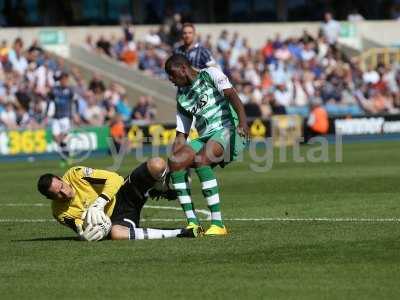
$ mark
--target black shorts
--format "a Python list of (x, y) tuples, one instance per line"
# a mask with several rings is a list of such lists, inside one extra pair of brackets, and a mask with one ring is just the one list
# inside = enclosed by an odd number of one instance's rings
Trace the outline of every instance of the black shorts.
[(124, 219), (127, 219), (135, 223), (136, 227), (139, 227), (141, 209), (142, 209), (147, 199), (147, 192), (153, 187), (156, 180), (151, 176), (146, 163), (142, 163), (128, 176), (125, 179), (124, 183), (118, 191), (116, 195), (116, 203), (111, 218), (112, 225), (121, 225), (130, 227), (130, 222)]

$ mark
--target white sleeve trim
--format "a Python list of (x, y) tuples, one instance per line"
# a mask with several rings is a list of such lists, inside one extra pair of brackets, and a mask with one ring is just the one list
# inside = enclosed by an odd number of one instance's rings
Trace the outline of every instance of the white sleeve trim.
[(218, 90), (221, 94), (223, 94), (223, 90), (227, 89), (232, 88), (232, 85), (227, 77), (219, 68), (214, 67), (210, 67), (205, 69), (205, 71), (209, 74)]
[(186, 116), (181, 113), (178, 112), (176, 116), (176, 123), (177, 125), (176, 130), (179, 132), (186, 133), (184, 134), (189, 134), (192, 124), (193, 119)]

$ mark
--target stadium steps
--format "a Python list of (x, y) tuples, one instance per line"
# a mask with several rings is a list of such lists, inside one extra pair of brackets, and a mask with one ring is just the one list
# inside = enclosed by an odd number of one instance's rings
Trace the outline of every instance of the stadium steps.
[(85, 78), (90, 79), (93, 73), (99, 73), (106, 83), (115, 82), (120, 84), (126, 88), (129, 102), (133, 106), (137, 101), (139, 96), (144, 95), (149, 95), (153, 97), (157, 107), (157, 111), (156, 122), (175, 122), (175, 112), (176, 106), (175, 97), (176, 91), (172, 84), (167, 81), (150, 77), (137, 70), (132, 69), (122, 63), (101, 55), (96, 55), (76, 45), (70, 45), (70, 58), (65, 58), (66, 62), (79, 68), (82, 74)]

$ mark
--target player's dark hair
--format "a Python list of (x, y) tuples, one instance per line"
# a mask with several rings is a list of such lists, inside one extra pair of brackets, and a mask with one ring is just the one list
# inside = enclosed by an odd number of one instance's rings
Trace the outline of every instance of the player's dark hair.
[(179, 67), (183, 65), (190, 66), (191, 66), (190, 61), (184, 55), (180, 54), (174, 54), (168, 58), (165, 64), (165, 70), (169, 75), (172, 68), (173, 67)]
[(49, 190), (52, 182), (53, 178), (59, 178), (53, 174), (47, 173), (42, 175), (41, 175), (38, 181), (37, 186), (39, 192), (46, 197), (50, 199), (53, 195)]

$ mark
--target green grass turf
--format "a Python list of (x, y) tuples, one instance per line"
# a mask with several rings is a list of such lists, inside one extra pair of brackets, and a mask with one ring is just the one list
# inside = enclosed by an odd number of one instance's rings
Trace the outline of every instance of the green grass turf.
[[(61, 172), (56, 161), (30, 163), (1, 163), (0, 232), (0, 299), (112, 298), (139, 299), (244, 299), (394, 299), (400, 296), (400, 257), (399, 222), (239, 221), (226, 221), (231, 234), (227, 237), (184, 240), (176, 239), (152, 241), (134, 241), (87, 243), (73, 240), (73, 233), (54, 222), (30, 223), (16, 223), (14, 219), (50, 219), (49, 206), (9, 206), (10, 203), (48, 203), (37, 194), (35, 187), (37, 177), (44, 172)], [(400, 214), (399, 196), (400, 188), (399, 179), (400, 143), (386, 142), (377, 144), (368, 143), (344, 145), (343, 163), (296, 163), (290, 158), (282, 163), (275, 161), (271, 172), (255, 173), (249, 170), (249, 157), (242, 163), (236, 163), (217, 171), (221, 191), (223, 216), (230, 219), (245, 218), (398, 218)], [(183, 218), (181, 211), (146, 208), (143, 212), (143, 218)], [(112, 164), (110, 158), (88, 160), (85, 164), (93, 167), (104, 168)], [(200, 195), (198, 181), (194, 179), (194, 200), (198, 208), (207, 208)], [(134, 158), (126, 158), (119, 172), (124, 175), (136, 165)], [(149, 222), (141, 225), (165, 227), (182, 226), (183, 222)], [(178, 206), (175, 202), (150, 202), (151, 205)], [(310, 147), (302, 147), (302, 152), (310, 151)], [(333, 147), (329, 154), (333, 158)]]

